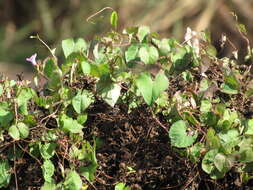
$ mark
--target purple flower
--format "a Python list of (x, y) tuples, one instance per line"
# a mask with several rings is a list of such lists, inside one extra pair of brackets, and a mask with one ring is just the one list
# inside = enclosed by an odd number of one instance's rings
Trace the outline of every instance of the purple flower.
[(27, 60), (25, 61), (31, 62), (35, 67), (37, 64), (36, 60), (37, 54), (37, 53), (34, 54), (30, 57), (25, 59)]

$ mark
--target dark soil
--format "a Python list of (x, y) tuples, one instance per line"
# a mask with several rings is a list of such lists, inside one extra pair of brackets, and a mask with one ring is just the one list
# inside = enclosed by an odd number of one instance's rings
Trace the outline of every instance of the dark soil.
[[(89, 128), (91, 127), (94, 135), (103, 139), (104, 145), (97, 152), (97, 158), (99, 162), (99, 167), (96, 181), (94, 185), (97, 189), (114, 189), (115, 182), (123, 182), (130, 186), (133, 190), (146, 189), (185, 189), (191, 187), (190, 189), (250, 189), (249, 186), (244, 186), (240, 184), (239, 175), (232, 172), (227, 174), (227, 178), (217, 181), (212, 180), (201, 170), (201, 166), (193, 163), (176, 153), (170, 145), (167, 132), (159, 125), (157, 120), (152, 117), (147, 107), (144, 106), (133, 111), (129, 115), (126, 108), (118, 107), (113, 109), (102, 103), (97, 105), (92, 109), (92, 113), (88, 123)], [(136, 171), (130, 174), (127, 167), (131, 167)], [(167, 128), (169, 127), (164, 124)]]
[[(251, 179), (248, 184), (242, 184), (240, 175), (232, 170), (226, 174), (225, 178), (217, 181), (213, 180), (206, 174), (203, 171), (200, 164), (195, 164), (191, 162), (185, 157), (181, 155), (178, 150), (171, 147), (166, 129), (170, 127), (166, 121), (161, 117), (154, 118), (146, 105), (136, 109), (129, 113), (126, 105), (117, 105), (113, 108), (98, 100), (88, 111), (88, 119), (84, 133), (84, 138), (91, 142), (94, 136), (102, 140), (103, 142), (102, 146), (98, 148), (96, 153), (99, 166), (97, 170), (95, 183), (88, 188), (91, 190), (113, 190), (115, 186), (118, 182), (123, 182), (130, 186), (132, 190), (147, 190), (152, 189), (157, 190), (168, 189), (181, 190), (188, 189), (195, 190), (200, 189), (214, 190), (212, 189), (223, 190), (248, 190), (253, 184)], [(23, 155), (16, 162), (12, 161), (12, 168), (15, 164), (15, 167), (11, 173), (16, 173), (16, 177), (12, 175), (10, 189), (14, 189), (25, 190), (29, 189), (31, 190), (40, 189), (44, 182), (41, 169), (41, 160), (33, 158), (29, 152), (29, 146), (24, 142), (13, 143), (10, 139), (6, 139), (0, 147), (0, 152), (5, 153), (1, 155), (7, 155), (7, 150), (11, 146), (22, 149)], [(59, 160), (66, 159), (64, 167), (68, 167), (67, 159), (62, 156), (69, 147), (68, 142), (68, 137), (63, 135), (61, 140), (58, 141), (58, 154), (52, 159), (57, 169)], [(56, 126), (55, 120), (51, 119), (47, 123), (46, 127), (51, 129)], [(62, 180), (58, 166), (54, 180), (58, 182)], [(38, 128), (36, 134), (33, 134), (33, 139), (39, 138), (41, 132)], [(130, 166), (134, 171), (129, 171)]]
[[(232, 190), (237, 189), (239, 190), (250, 189), (250, 185), (253, 185), (251, 180), (247, 186), (241, 184), (239, 175), (232, 171), (226, 175), (224, 179), (216, 181), (210, 179), (202, 170), (200, 165), (192, 163), (184, 157), (179, 155), (176, 150), (171, 147), (169, 143), (168, 135), (164, 129), (159, 125), (158, 120), (161, 118), (154, 119), (146, 106), (139, 108), (128, 114), (126, 108), (120, 106), (113, 109), (100, 101), (90, 109), (89, 118), (85, 132), (85, 139), (92, 139), (93, 135), (103, 140), (103, 145), (97, 151), (97, 157), (99, 165), (94, 185), (89, 187), (89, 189), (109, 190), (114, 189), (115, 184), (119, 182), (123, 182), (130, 186), (134, 190), (146, 190), (153, 189), (157, 190), (164, 189), (193, 189), (207, 189)], [(36, 189), (43, 185), (43, 176), (38, 162), (26, 154), (16, 164), (17, 182), (19, 190)], [(15, 190), (15, 180), (13, 176), (11, 185)], [(132, 167), (135, 171), (131, 172), (127, 168)], [(164, 123), (165, 127), (169, 127)]]

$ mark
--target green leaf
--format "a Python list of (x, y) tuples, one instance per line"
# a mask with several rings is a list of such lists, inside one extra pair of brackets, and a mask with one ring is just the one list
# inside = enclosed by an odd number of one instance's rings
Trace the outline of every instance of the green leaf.
[(46, 77), (47, 76), (49, 79), (52, 75), (54, 70), (57, 69), (55, 64), (53, 58), (49, 58), (45, 60), (43, 66), (43, 71)]
[(29, 136), (29, 128), (25, 123), (19, 122), (18, 124), (17, 122), (17, 127), (19, 131), (20, 137), (25, 139), (26, 138)]
[(57, 60), (53, 58), (47, 58), (44, 62), (43, 67), (43, 71), (46, 76), (47, 76), (48, 80), (47, 85), (49, 89), (54, 90), (58, 89), (61, 85), (62, 81), (62, 70), (58, 67), (57, 62)]
[(159, 56), (158, 51), (155, 47), (146, 45), (144, 46), (142, 46), (139, 51), (139, 56), (141, 60), (142, 61), (146, 64), (153, 64), (158, 60)]
[(116, 11), (113, 11), (110, 18), (110, 22), (112, 26), (116, 28), (117, 26), (118, 20), (118, 16)]
[(46, 184), (45, 182), (41, 188), (41, 190), (56, 190), (56, 187), (55, 183), (50, 183), (46, 182)]
[(196, 163), (198, 162), (201, 157), (201, 152), (204, 147), (205, 146), (201, 143), (196, 143), (196, 144), (191, 147), (190, 146), (189, 152), (190, 150), (189, 154), (190, 156), (190, 160)]
[(73, 39), (71, 37), (70, 39), (66, 39), (62, 41), (62, 47), (64, 54), (65, 58), (66, 58), (73, 52), (75, 47), (75, 43)]
[(145, 38), (150, 32), (150, 31), (149, 27), (145, 26), (142, 26), (138, 28), (137, 36), (140, 42), (143, 42)]
[(247, 163), (243, 166), (242, 170), (245, 172), (249, 172), (253, 171), (253, 162), (249, 162), (251, 163)]
[(123, 183), (119, 183), (116, 185), (115, 186), (114, 190), (131, 190), (131, 188), (127, 186)]
[(82, 186), (82, 181), (79, 175), (76, 171), (72, 170), (70, 170), (67, 174), (66, 178), (63, 184), (65, 188), (63, 189), (68, 190), (80, 190)]
[(188, 71), (184, 71), (183, 73), (182, 71), (182, 76), (185, 81), (192, 82), (194, 78), (192, 74), (190, 74), (192, 73)]
[(217, 53), (217, 52), (216, 48), (212, 45), (208, 45), (206, 48), (206, 50), (207, 54), (211, 56), (216, 57)]
[(135, 81), (136, 83), (137, 88), (139, 89), (145, 101), (148, 105), (151, 105), (152, 103), (152, 94), (153, 82), (149, 73), (141, 73)]
[(54, 165), (51, 160), (47, 160), (49, 159), (45, 160), (42, 166), (41, 166), (44, 179), (46, 182), (51, 183), (53, 181), (52, 177), (54, 174), (55, 169)]
[(87, 113), (83, 113), (85, 114), (78, 115), (77, 119), (78, 123), (82, 125), (83, 124), (87, 121), (88, 116)]
[(253, 135), (253, 119), (249, 119), (246, 124), (246, 129), (244, 134), (247, 135)]
[(216, 128), (220, 130), (227, 130), (233, 126), (236, 126), (240, 124), (240, 122), (238, 118), (238, 115), (236, 111), (232, 111), (229, 109), (225, 109), (223, 115), (223, 116), (218, 122)]
[(47, 132), (44, 132), (42, 138), (41, 136), (42, 141), (54, 141), (58, 140), (58, 135), (56, 131), (59, 131), (56, 129), (50, 129), (52, 130), (48, 130)]
[(189, 112), (183, 112), (183, 113), (185, 120), (189, 121), (190, 123), (196, 126), (200, 124), (199, 123), (197, 119), (196, 119), (194, 115), (193, 115)]
[(4, 85), (0, 84), (0, 97), (2, 95), (4, 91), (3, 86)]
[(83, 159), (82, 150), (77, 148), (77, 146), (76, 145), (72, 145), (69, 152), (69, 156), (73, 159), (75, 159), (82, 160)]
[(154, 101), (159, 97), (161, 93), (167, 89), (169, 85), (169, 81), (163, 72), (159, 72), (156, 76), (155, 80), (153, 84), (153, 101)]
[(224, 116), (223, 115), (226, 109), (226, 105), (222, 104), (217, 104), (215, 108), (215, 110), (220, 116)]
[(251, 147), (246, 147), (241, 149), (240, 152), (240, 162), (247, 163), (253, 162), (253, 154), (252, 145), (251, 143)]
[(78, 38), (75, 43), (74, 52), (82, 52), (86, 51), (88, 47), (87, 44), (84, 39), (80, 38)]
[(20, 113), (26, 116), (26, 115), (30, 114), (28, 112), (28, 102), (23, 103), (22, 105), (20, 105), (18, 109), (19, 113)]
[(189, 52), (188, 51), (186, 47), (181, 47), (183, 48), (178, 49), (171, 58), (173, 64), (174, 70), (178, 73), (182, 72), (191, 67), (192, 65), (192, 54)]
[(95, 140), (95, 143), (93, 147), (91, 146), (89, 142), (85, 142), (82, 147), (82, 158), (90, 163), (88, 166), (84, 166), (80, 167), (80, 174), (86, 178), (89, 182), (93, 182), (95, 180), (95, 176), (96, 170), (98, 166), (96, 156), (96, 147), (97, 145)]
[(209, 87), (210, 81), (208, 79), (204, 78), (203, 78), (200, 83), (199, 91), (202, 92), (206, 91)]
[(120, 85), (117, 84), (112, 81), (109, 76), (104, 76), (103, 78), (102, 76), (97, 84), (97, 86), (96, 90), (101, 97), (102, 97), (104, 101), (110, 105), (112, 108), (116, 104), (118, 99), (120, 95), (121, 89)]
[(17, 125), (12, 125), (9, 129), (9, 134), (13, 139), (18, 140), (21, 138), (27, 138), (29, 134), (29, 129), (27, 125), (21, 122), (17, 123)]
[(93, 50), (93, 54), (95, 59), (95, 62), (98, 64), (102, 64), (106, 62), (107, 61), (107, 57), (105, 53), (106, 51), (105, 47), (100, 47), (99, 49), (99, 44), (96, 44)]
[(137, 58), (139, 49), (139, 46), (135, 44), (133, 44), (129, 46), (125, 53), (125, 57), (127, 62), (132, 61), (130, 60), (135, 60)]
[(220, 141), (222, 145), (226, 151), (228, 153), (232, 153), (233, 148), (240, 142), (239, 133), (237, 129), (232, 129), (224, 131), (223, 131), (218, 134), (219, 137), (221, 141)]
[(79, 91), (77, 95), (72, 99), (72, 105), (75, 111), (79, 114), (80, 114), (86, 110), (90, 104), (94, 102), (93, 98), (91, 96), (88, 92), (84, 90), (83, 92)]
[(233, 88), (238, 90), (240, 88), (240, 84), (237, 79), (235, 75), (232, 73), (228, 74), (230, 75), (225, 76), (224, 80), (226, 84), (227, 84)]
[(123, 34), (125, 34), (132, 35), (137, 34), (139, 28), (138, 27), (134, 27), (130, 26), (132, 27), (128, 27), (123, 30)]
[(63, 131), (73, 133), (82, 133), (83, 126), (79, 124), (77, 120), (73, 120), (73, 119), (64, 114), (60, 117), (60, 124)]
[(209, 102), (211, 101), (206, 99), (201, 101), (200, 112), (205, 113), (209, 112), (211, 110), (212, 106), (211, 102)]
[(61, 64), (61, 68), (63, 73), (65, 74), (69, 72), (70, 72), (73, 67), (73, 65), (78, 65), (82, 63), (80, 62), (84, 62), (87, 61), (87, 57), (79, 52), (74, 52), (70, 54), (65, 60), (63, 64)]
[(41, 155), (44, 159), (49, 159), (54, 156), (56, 147), (57, 147), (57, 144), (55, 143), (49, 143), (41, 144), (40, 142), (39, 146), (39, 150)]
[(210, 43), (211, 43), (211, 35), (210, 31), (206, 30), (205, 30), (201, 32), (201, 34), (204, 40)]
[(102, 78), (104, 76), (108, 75), (110, 72), (109, 64), (105, 64), (101, 63), (102, 64), (91, 64), (90, 67), (91, 65), (91, 70), (90, 74), (95, 77)]
[(91, 70), (91, 68), (90, 64), (86, 61), (82, 61), (81, 63), (81, 67), (83, 74), (90, 74)]
[(18, 129), (16, 125), (13, 125), (9, 128), (8, 133), (14, 140), (19, 140), (20, 138), (20, 134)]
[(6, 110), (1, 108), (0, 106), (0, 127), (6, 126), (10, 124), (9, 123), (13, 120), (13, 116), (12, 112)]
[(232, 165), (231, 161), (223, 154), (221, 153), (219, 153), (215, 155), (214, 162), (215, 167), (220, 171), (220, 172), (225, 173), (229, 171), (231, 169)]
[(150, 58), (149, 51), (148, 47), (144, 46), (145, 47), (141, 47), (139, 51), (139, 56), (141, 60), (142, 61), (146, 64), (150, 64), (148, 63), (153, 64), (151, 63), (150, 62)]
[(221, 172), (216, 168), (211, 172), (210, 177), (210, 178), (215, 180), (219, 179), (224, 178), (224, 177), (226, 173), (227, 172)]
[(213, 128), (209, 128), (207, 132), (206, 139), (207, 142), (209, 147), (212, 148), (219, 148), (221, 144), (220, 141), (219, 137), (215, 134), (215, 132)]
[(95, 176), (96, 170), (98, 166), (98, 164), (90, 164), (90, 165), (85, 167), (83, 166), (80, 167), (80, 174), (86, 178), (89, 182), (91, 182), (95, 180)]
[(221, 86), (221, 88), (220, 86), (222, 92), (229, 94), (238, 94), (238, 92), (240, 88), (240, 84), (233, 73), (230, 73), (224, 77), (224, 82)]
[(114, 107), (115, 103), (116, 104), (119, 97), (120, 96), (121, 88), (119, 85), (114, 83), (115, 84), (112, 84), (107, 92), (105, 90), (101, 95), (103, 99), (104, 100), (112, 107)]
[(8, 184), (9, 185), (11, 177), (10, 169), (11, 171), (11, 169), (9, 165), (8, 161), (0, 160), (0, 188), (5, 188), (3, 187), (7, 188)]
[(242, 34), (247, 35), (247, 31), (245, 25), (243, 24), (236, 24), (237, 29), (242, 33)]
[(167, 56), (171, 51), (173, 47), (174, 49), (174, 40), (170, 39), (162, 39), (160, 44), (158, 45), (159, 47), (159, 49), (162, 55)]
[(27, 106), (28, 101), (35, 96), (36, 96), (36, 92), (33, 89), (29, 88), (22, 88), (18, 90), (17, 96), (16, 100), (19, 107), (19, 111), (24, 115), (28, 115)]
[(211, 173), (215, 168), (214, 161), (215, 157), (218, 153), (218, 150), (217, 149), (213, 149), (206, 153), (202, 161), (202, 168), (206, 173), (211, 174)]
[(186, 121), (180, 120), (176, 122), (174, 122), (169, 131), (169, 135), (171, 142), (172, 146), (174, 146), (178, 148), (184, 148), (192, 145), (195, 141), (197, 137), (197, 135), (194, 131), (195, 134), (191, 135), (187, 134), (186, 129), (187, 131), (187, 126), (185, 122)]

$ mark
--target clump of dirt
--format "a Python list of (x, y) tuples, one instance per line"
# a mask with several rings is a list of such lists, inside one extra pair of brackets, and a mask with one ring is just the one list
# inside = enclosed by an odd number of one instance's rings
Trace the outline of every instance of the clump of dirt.
[[(202, 171), (200, 164), (194, 164), (184, 157), (179, 155), (176, 150), (171, 147), (169, 143), (168, 133), (160, 126), (156, 119), (154, 119), (149, 111), (148, 107), (144, 106), (134, 110), (128, 115), (127, 109), (120, 105), (116, 108), (112, 108), (101, 102), (94, 106), (90, 112), (86, 130), (87, 134), (86, 139), (94, 135), (102, 139), (104, 143), (102, 147), (97, 150), (97, 158), (99, 163), (99, 167), (94, 185), (97, 189), (114, 189), (116, 182), (123, 182), (130, 186), (133, 190), (148, 189), (184, 189), (190, 186), (195, 189), (248, 189), (248, 186), (240, 187), (239, 179), (240, 175), (230, 172), (224, 179), (216, 181), (211, 180), (209, 176)], [(165, 122), (163, 125), (168, 128)]]

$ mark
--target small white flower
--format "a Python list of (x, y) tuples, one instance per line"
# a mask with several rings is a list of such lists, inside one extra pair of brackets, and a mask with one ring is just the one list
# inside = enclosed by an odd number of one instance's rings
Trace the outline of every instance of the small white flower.
[(185, 42), (190, 46), (195, 49), (196, 54), (199, 55), (200, 49), (199, 47), (200, 43), (199, 45), (199, 40), (196, 32), (191, 30), (191, 28), (187, 27), (187, 29), (186, 33), (184, 37), (185, 38)]
[(30, 57), (25, 59), (27, 60), (25, 61), (31, 62), (29, 63), (33, 63), (31, 64), (35, 66), (37, 65), (36, 59), (37, 55), (37, 53), (34, 54)]
[(189, 44), (191, 39), (192, 39), (193, 35), (194, 34), (196, 34), (196, 32), (194, 33), (194, 31), (192, 32), (191, 28), (187, 27), (186, 33), (184, 37), (186, 42)]

